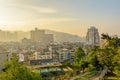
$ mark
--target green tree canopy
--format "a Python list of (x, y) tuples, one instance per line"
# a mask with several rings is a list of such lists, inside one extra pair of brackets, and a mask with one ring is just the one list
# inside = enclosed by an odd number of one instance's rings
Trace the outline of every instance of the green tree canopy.
[(79, 47), (76, 52), (75, 55), (76, 53), (75, 58), (75, 62), (79, 64), (80, 61), (83, 57), (84, 59), (85, 54), (84, 50), (80, 47)]
[[(88, 57), (89, 62), (95, 67), (98, 68), (99, 66), (103, 66), (101, 67), (106, 66), (107, 67), (109, 71), (113, 72), (114, 69), (117, 65), (118, 64), (120, 63), (120, 38), (116, 37), (111, 37), (107, 34), (102, 34), (102, 39), (106, 40), (107, 44), (106, 43), (105, 47), (101, 48), (100, 47), (96, 47), (90, 51), (90, 52), (87, 57)], [(118, 69), (117, 67), (116, 70)]]
[(87, 56), (87, 58), (86, 58), (89, 62), (90, 63), (98, 70), (102, 67), (103, 67), (100, 63), (99, 58), (99, 54), (98, 56), (100, 49), (100, 47), (98, 46), (94, 46), (94, 47), (89, 53)]
[(0, 79), (3, 80), (41, 80), (41, 78), (39, 74), (37, 73), (35, 73), (30, 70), (23, 65), (19, 64), (16, 58), (15, 57), (13, 58), (12, 59), (10, 62), (6, 62), (5, 65), (4, 73), (3, 71), (0, 75)]

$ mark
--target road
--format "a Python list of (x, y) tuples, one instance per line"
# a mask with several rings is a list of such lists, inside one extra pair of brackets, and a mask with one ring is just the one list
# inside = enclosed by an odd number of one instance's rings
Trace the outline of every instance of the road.
[(98, 76), (92, 79), (93, 80), (97, 80), (102, 79), (105, 75), (106, 71), (107, 73), (107, 68), (103, 69), (105, 70), (102, 70), (101, 74)]
[[(83, 79), (86, 80), (99, 80), (99, 79), (104, 77), (104, 76), (107, 71), (106, 67), (105, 69), (101, 71), (101, 73), (97, 76), (95, 78), (95, 76), (88, 79)], [(83, 76), (90, 73), (91, 72), (87, 72), (85, 73), (71, 78), (70, 80), (74, 80), (79, 78), (83, 78), (81, 77)]]
[(77, 76), (71, 78), (70, 80), (74, 80), (80, 78), (82, 78), (82, 76), (86, 75), (92, 72), (91, 70), (91, 72), (87, 72), (83, 74), (81, 74)]

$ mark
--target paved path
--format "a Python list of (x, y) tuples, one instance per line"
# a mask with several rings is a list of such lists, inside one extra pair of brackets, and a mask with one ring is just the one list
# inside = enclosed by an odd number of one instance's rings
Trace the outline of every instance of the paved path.
[(99, 79), (104, 77), (106, 72), (107, 72), (107, 71), (106, 67), (101, 73), (101, 74), (93, 79), (91, 80), (99, 80)]
[[(97, 76), (92, 78), (86, 79), (83, 80), (99, 80), (99, 79), (104, 77), (104, 76), (107, 71), (106, 67), (105, 69), (101, 71), (100, 75)], [(91, 70), (91, 72), (87, 72), (83, 74), (76, 76), (71, 78), (70, 80), (74, 80), (78, 78), (84, 78), (81, 76), (83, 76), (92, 72)]]
[(71, 78), (70, 80), (74, 80), (80, 78), (84, 78), (82, 76), (86, 75), (92, 72), (91, 70), (91, 72), (87, 72), (83, 74), (81, 74), (77, 76)]

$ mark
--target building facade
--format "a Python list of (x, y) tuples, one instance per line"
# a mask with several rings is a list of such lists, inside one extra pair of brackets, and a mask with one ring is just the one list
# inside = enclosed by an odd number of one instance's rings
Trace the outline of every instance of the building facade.
[(35, 56), (35, 60), (43, 60), (52, 59), (52, 53), (50, 52), (46, 52), (43, 54), (42, 54), (39, 52), (35, 52), (34, 55)]
[(31, 41), (34, 42), (42, 42), (43, 40), (44, 34), (45, 36), (45, 31), (43, 30), (38, 30), (36, 27), (35, 30), (31, 31)]
[(34, 42), (39, 42), (43, 43), (48, 44), (54, 41), (53, 34), (47, 34), (46, 35), (45, 30), (40, 30), (36, 28), (34, 29), (36, 30), (31, 31), (31, 41)]
[(69, 61), (72, 65), (74, 63), (75, 53), (73, 50), (63, 49), (61, 50), (59, 50), (58, 53), (59, 57), (58, 55), (59, 62), (63, 63), (67, 61)]
[(99, 44), (100, 40), (100, 36), (99, 35), (98, 29), (93, 26), (89, 28), (86, 36), (86, 40), (87, 44), (94, 45)]

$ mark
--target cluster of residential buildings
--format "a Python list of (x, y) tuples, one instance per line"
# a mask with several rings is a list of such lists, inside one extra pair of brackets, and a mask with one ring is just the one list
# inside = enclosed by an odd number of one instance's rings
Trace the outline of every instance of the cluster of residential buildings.
[(19, 54), (19, 62), (23, 62), (28, 64), (29, 65), (46, 65), (50, 64), (52, 65), (61, 64), (65, 64), (66, 62), (70, 62), (72, 64), (74, 63), (75, 55), (75, 49), (73, 48), (69, 48), (62, 44), (54, 44), (50, 45), (44, 48), (40, 48), (39, 50), (35, 50), (31, 51), (33, 50), (30, 51), (26, 50), (28, 51), (24, 51), (20, 53)]
[(98, 45), (100, 42), (100, 38), (99, 34), (98, 29), (94, 28), (96, 27), (91, 27), (90, 29), (89, 27), (86, 37), (86, 44), (78, 42), (73, 42), (75, 43), (69, 42), (64, 42), (60, 43), (58, 42), (54, 42), (54, 35), (52, 34), (46, 34), (44, 30), (40, 30), (36, 28), (34, 29), (36, 30), (32, 30), (31, 33), (30, 39), (24, 38), (23, 40), (22, 38), (22, 43), (17, 42), (3, 43), (0, 44), (1, 45), (6, 48), (6, 49), (8, 53), (12, 53), (18, 55), (19, 57), (19, 62), (24, 63), (28, 65), (48, 65), (65, 64), (66, 62), (70, 62), (70, 64), (74, 64), (75, 56), (75, 52), (78, 47), (82, 47), (85, 51), (87, 54), (87, 49), (91, 48), (92, 47), (88, 45)]
[[(85, 48), (84, 44), (73, 43), (75, 44), (69, 42), (63, 43), (56, 43), (55, 44), (54, 39), (52, 34), (46, 34), (44, 30), (38, 30), (36, 27), (35, 30), (31, 31), (31, 39), (26, 39), (26, 38), (21, 41), (26, 45), (33, 43), (33, 42), (38, 44), (34, 44), (39, 46), (36, 47), (41, 49), (37, 50), (35, 49), (37, 48), (32, 49), (32, 48), (28, 50), (32, 52), (30, 52), (27, 54), (26, 54), (23, 52), (19, 54), (19, 61), (22, 62), (28, 62), (29, 65), (42, 65), (55, 64), (59, 63), (61, 64), (65, 64), (67, 62), (71, 62), (69, 63), (74, 64), (75, 56), (75, 52), (76, 48), (81, 47), (83, 47), (86, 53), (87, 53), (87, 49)], [(89, 45), (98, 45), (100, 42), (100, 38), (99, 34), (98, 29), (92, 26), (92, 27), (89, 28), (86, 36), (86, 44), (85, 44), (88, 48)], [(43, 49), (42, 47), (44, 46), (40, 46), (40, 44), (44, 44), (43, 43), (48, 45), (46, 47), (45, 45)]]

